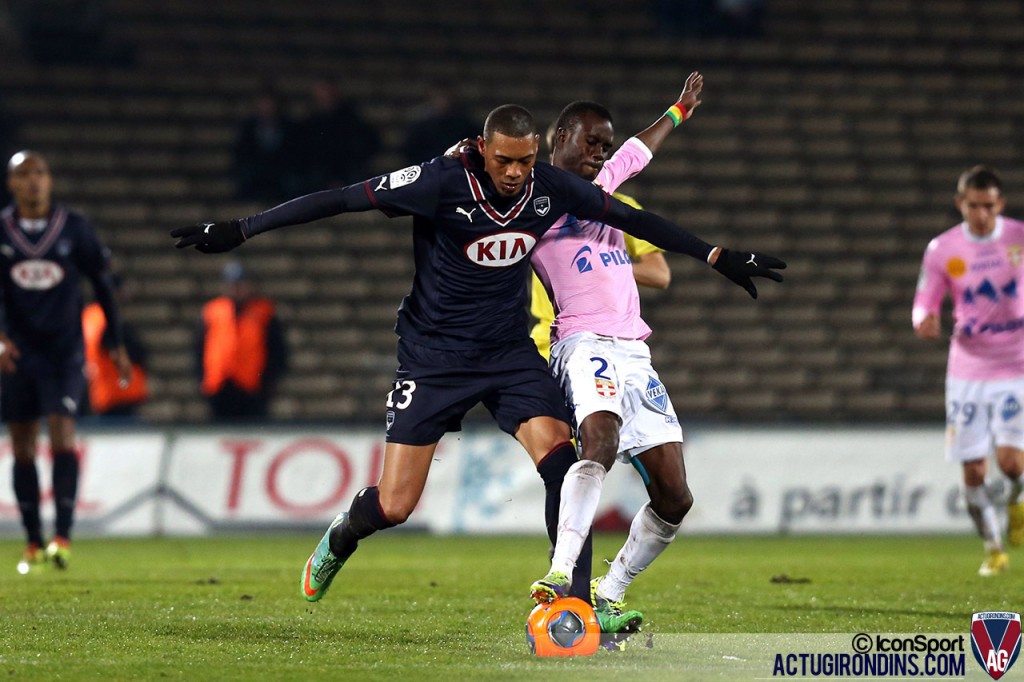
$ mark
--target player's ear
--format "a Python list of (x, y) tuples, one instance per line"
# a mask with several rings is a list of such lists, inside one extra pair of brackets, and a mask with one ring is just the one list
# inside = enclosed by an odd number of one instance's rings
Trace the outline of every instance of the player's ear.
[(477, 148), (481, 155), (484, 155), (486, 147), (486, 143), (483, 136), (477, 136)]

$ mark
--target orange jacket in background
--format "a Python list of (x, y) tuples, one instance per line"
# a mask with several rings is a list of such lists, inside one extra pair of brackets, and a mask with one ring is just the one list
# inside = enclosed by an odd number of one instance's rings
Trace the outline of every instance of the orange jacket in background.
[(82, 319), (83, 333), (85, 345), (85, 369), (88, 380), (89, 399), (93, 413), (100, 414), (120, 405), (141, 403), (148, 398), (149, 393), (147, 375), (140, 365), (133, 362), (131, 368), (131, 380), (126, 388), (120, 387), (117, 367), (110, 355), (111, 350), (103, 346), (103, 338), (106, 327), (106, 318), (99, 303), (93, 303), (83, 308)]
[(219, 297), (207, 303), (202, 310), (202, 316), (205, 327), (205, 345), (202, 350), (203, 364), (202, 392), (208, 396), (216, 394), (227, 380), (250, 393), (258, 393), (262, 388), (262, 377), (267, 361), (267, 335), (268, 326), (275, 314), (274, 304), (269, 299), (258, 297), (249, 300), (242, 306), (241, 313), (236, 320), (236, 304), (230, 297)]

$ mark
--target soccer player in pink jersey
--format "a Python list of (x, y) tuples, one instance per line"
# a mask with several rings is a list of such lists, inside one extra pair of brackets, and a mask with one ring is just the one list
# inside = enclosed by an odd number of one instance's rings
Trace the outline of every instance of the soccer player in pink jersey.
[[(605, 575), (591, 582), (591, 599), (598, 617), (626, 614), (630, 631), (638, 628), (644, 616), (638, 611), (626, 611), (623, 600), (627, 587), (672, 541), (693, 501), (687, 484), (682, 449), (682, 430), (666, 390), (654, 369), (645, 340), (652, 332), (640, 316), (639, 295), (621, 231), (602, 223), (564, 216), (542, 237), (532, 256), (531, 263), (552, 299), (556, 316), (551, 328), (551, 369), (560, 382), (574, 415), (581, 446), (581, 460), (571, 467), (563, 482), (558, 531), (550, 572), (531, 586), (531, 595), (540, 603), (567, 595), (582, 544), (591, 529), (605, 475), (618, 456), (634, 465), (643, 478), (651, 499), (634, 517), (628, 538)], [(598, 103), (584, 101), (571, 103), (559, 115), (552, 164), (588, 179), (610, 192), (643, 169), (671, 131), (701, 104), (702, 76), (698, 72), (690, 75), (677, 103), (648, 128), (626, 141), (610, 159), (614, 130), (610, 113)]]
[(952, 299), (954, 322), (946, 376), (947, 460), (962, 463), (966, 507), (985, 545), (986, 557), (978, 573), (987, 577), (1008, 571), (1009, 559), (1003, 544), (1000, 516), (986, 484), (987, 463), (994, 444), (997, 464), (1010, 481), (1008, 539), (1013, 546), (1024, 544), (1024, 502), (1020, 501), (1024, 480), (1024, 300), (1019, 288), (1024, 247), (1024, 223), (1001, 215), (1005, 205), (1000, 177), (990, 168), (978, 165), (960, 175), (955, 202), (964, 220), (932, 240), (926, 249), (913, 306), (912, 321), (918, 338), (940, 339), (940, 309), (946, 294)]

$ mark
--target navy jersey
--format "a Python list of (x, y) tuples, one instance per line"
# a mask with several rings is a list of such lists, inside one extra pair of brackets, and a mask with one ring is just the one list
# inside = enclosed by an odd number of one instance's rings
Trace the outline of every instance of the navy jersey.
[(604, 216), (609, 206), (608, 195), (591, 183), (568, 181), (573, 177), (544, 164), (537, 164), (517, 197), (499, 196), (483, 170), (479, 155), (466, 154), (457, 159), (443, 157), (369, 180), (364, 185), (372, 203), (388, 215), (413, 215), (415, 275), (411, 293), (401, 302), (396, 329), (399, 335), (432, 347), (462, 349), (499, 346), (526, 337), (529, 327), (525, 283), (529, 270), (529, 255), (541, 236), (564, 214)]
[(667, 221), (619, 202), (594, 184), (544, 163), (537, 163), (519, 194), (513, 197), (499, 196), (483, 166), (483, 158), (475, 150), (458, 158), (439, 157), (430, 162), (409, 167), (344, 188), (310, 194), (238, 221), (243, 238), (288, 225), (301, 224), (340, 213), (378, 209), (390, 216), (413, 216), (415, 274), (412, 289), (400, 307), (396, 329), (399, 335), (429, 347), (462, 350), (492, 348), (528, 337), (529, 326), (526, 303), (530, 253), (543, 233), (565, 214), (605, 223), (666, 249), (706, 259), (712, 246)]
[(60, 205), (54, 205), (47, 227), (39, 233), (29, 234), (20, 227), (14, 206), (9, 206), (0, 213), (0, 287), (2, 291), (3, 329), (22, 352), (34, 350), (57, 356), (71, 352), (82, 346), (81, 312), (82, 306), (81, 276), (87, 276), (98, 289), (106, 284), (96, 284), (108, 267), (108, 255), (85, 218)]

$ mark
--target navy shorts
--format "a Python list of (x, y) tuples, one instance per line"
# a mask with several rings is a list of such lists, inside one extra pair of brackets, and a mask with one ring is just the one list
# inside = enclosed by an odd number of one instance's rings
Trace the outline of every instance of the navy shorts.
[(0, 419), (5, 422), (34, 421), (46, 415), (55, 414), (77, 416), (87, 381), (83, 372), (83, 355), (81, 350), (55, 358), (22, 349), (21, 356), (17, 363), (17, 371), (11, 374), (0, 373)]
[(445, 433), (461, 430), (462, 419), (471, 408), (482, 401), (502, 430), (513, 436), (520, 423), (534, 417), (547, 416), (568, 422), (570, 417), (561, 391), (532, 340), (527, 337), (521, 342), (495, 349), (466, 351), (442, 350), (426, 347), (401, 338), (398, 345), (398, 368), (392, 389), (386, 400), (387, 442), (411, 445), (435, 444)]

